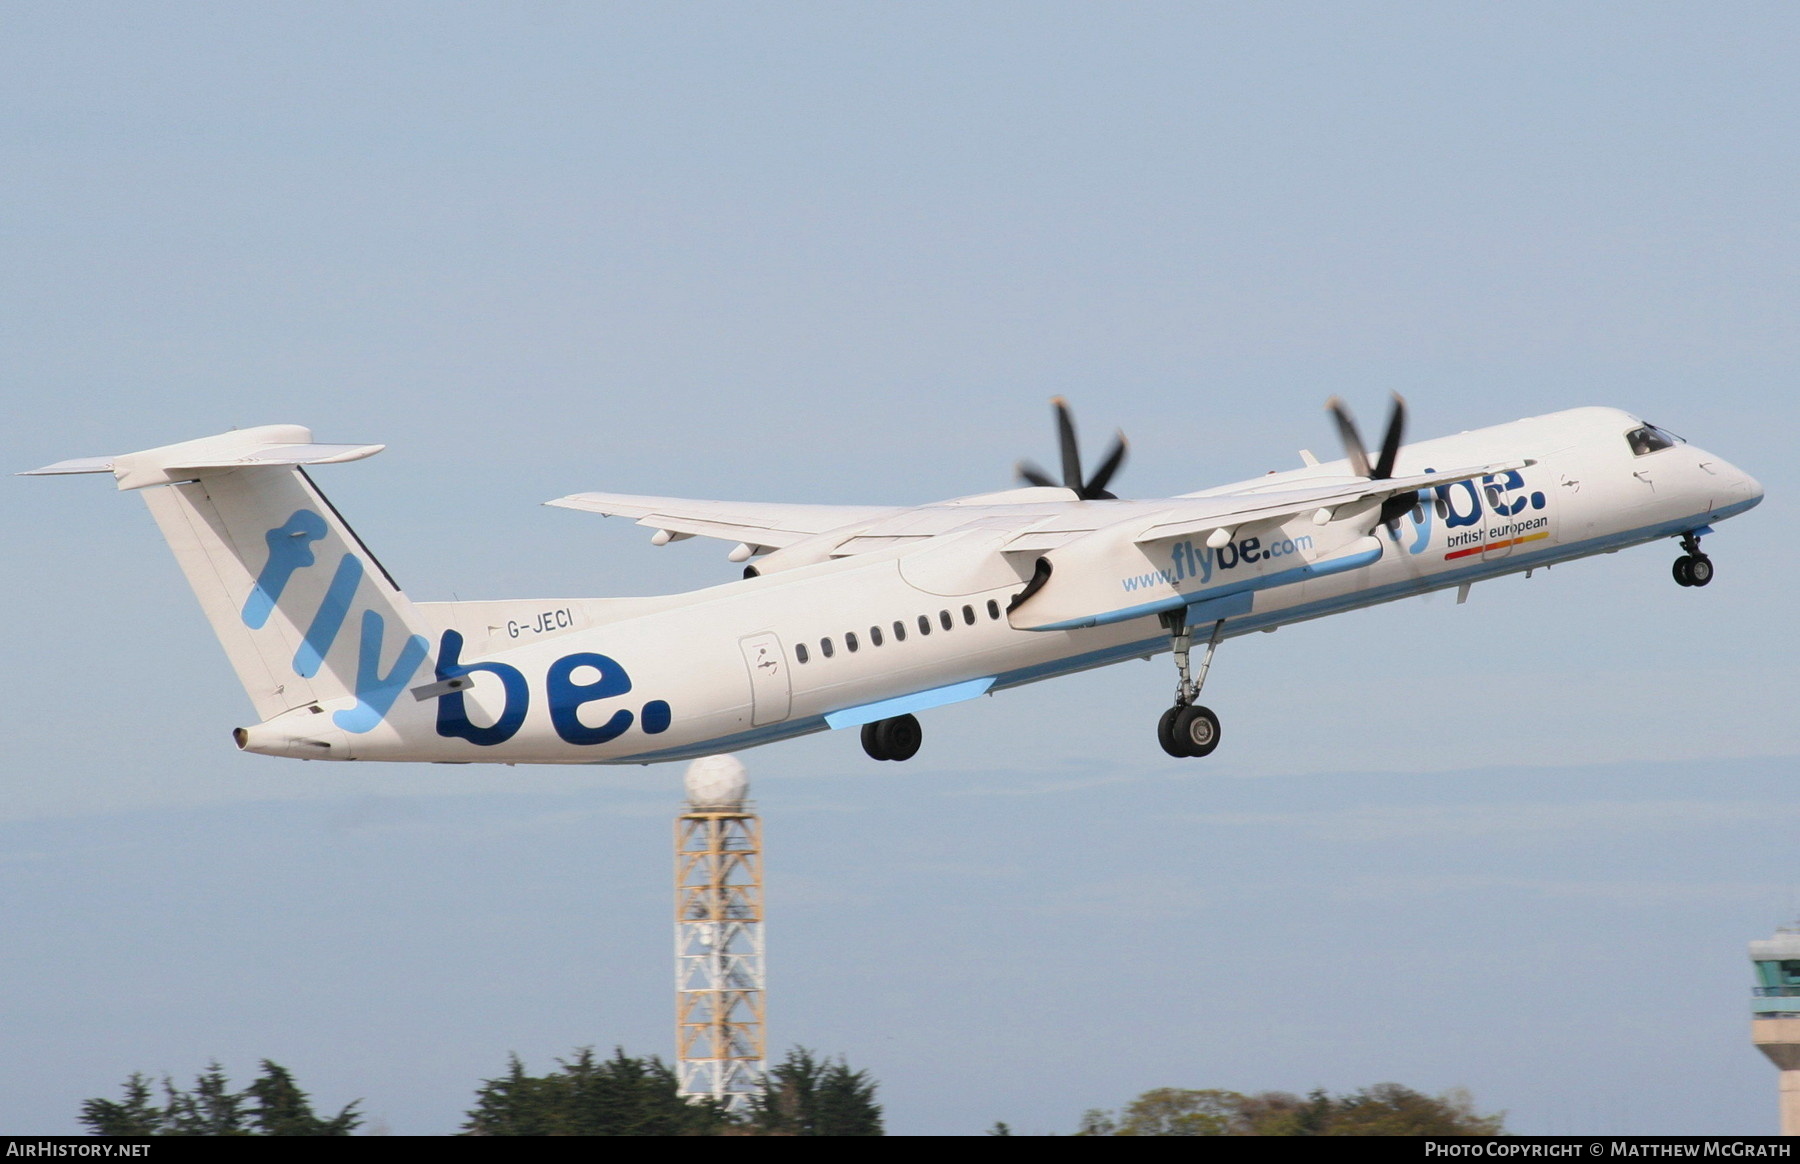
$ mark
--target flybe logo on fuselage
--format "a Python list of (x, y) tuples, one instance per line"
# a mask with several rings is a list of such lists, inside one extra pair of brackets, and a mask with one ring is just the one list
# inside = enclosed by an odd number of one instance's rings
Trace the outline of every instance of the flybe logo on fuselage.
[(1432, 488), (1436, 504), (1423, 508), (1423, 519), (1418, 538), (1409, 549), (1415, 554), (1423, 551), (1429, 539), (1432, 514), (1441, 515), (1446, 529), (1444, 561), (1456, 560), (1480, 554), (1491, 554), (1549, 537), (1548, 499), (1543, 491), (1529, 490), (1521, 473), (1515, 469), (1482, 477), (1479, 482), (1466, 480)]
[[(671, 721), (670, 705), (658, 699), (646, 703), (638, 714), (621, 708), (597, 728), (584, 725), (579, 713), (586, 704), (630, 693), (633, 682), (618, 661), (597, 652), (575, 652), (555, 660), (545, 671), (544, 687), (550, 718), (559, 737), (572, 745), (596, 745), (618, 738), (637, 721), (649, 735), (666, 731)], [(454, 691), (437, 698), (436, 733), (487, 747), (510, 741), (522, 727), (531, 703), (531, 687), (518, 667), (493, 661), (461, 663), (463, 637), (453, 629), (442, 632), (435, 677), (441, 681), (484, 671), (499, 678), (505, 702), (493, 725), (479, 725), (469, 718), (465, 691)], [(380, 665), (387, 621), (380, 611), (366, 607), (361, 613), (353, 707), (333, 713), (333, 724), (348, 732), (365, 733), (379, 725), (425, 661), (430, 647), (423, 635), (409, 634), (391, 668), (383, 674)], [(318, 512), (302, 508), (264, 534), (269, 554), (241, 610), (241, 620), (251, 630), (261, 630), (279, 605), (295, 574), (317, 565), (313, 544), (327, 537), (329, 526)], [(361, 558), (346, 551), (339, 559), (321, 602), (313, 613), (291, 663), (294, 673), (309, 680), (318, 674), (351, 611), (365, 571)]]
[[(1432, 542), (1435, 523), (1441, 519), (1446, 531), (1444, 560), (1451, 560), (1498, 551), (1549, 537), (1548, 501), (1544, 492), (1529, 490), (1521, 472), (1511, 470), (1420, 490), (1421, 503), (1400, 519), (1412, 532), (1399, 540), (1408, 555), (1422, 555)], [(1187, 539), (1171, 545), (1168, 567), (1120, 579), (1127, 592), (1197, 580), (1198, 586), (1206, 586), (1220, 573), (1296, 555), (1307, 556), (1314, 545), (1310, 534), (1287, 535), (1278, 531), (1271, 536), (1238, 538), (1216, 549)]]

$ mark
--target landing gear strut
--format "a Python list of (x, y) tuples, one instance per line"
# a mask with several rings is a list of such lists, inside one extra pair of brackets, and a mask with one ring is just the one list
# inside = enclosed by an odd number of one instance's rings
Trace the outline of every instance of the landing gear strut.
[(1175, 705), (1163, 714), (1158, 724), (1158, 739), (1165, 752), (1177, 758), (1198, 758), (1211, 754), (1218, 746), (1221, 731), (1218, 717), (1209, 709), (1194, 703), (1202, 688), (1223, 629), (1223, 619), (1214, 623), (1197, 675), (1190, 674), (1191, 633), (1186, 621), (1186, 610), (1179, 610), (1161, 615), (1162, 623), (1171, 633), (1178, 676)]
[(922, 742), (922, 728), (914, 715), (908, 714), (862, 725), (861, 742), (866, 753), (873, 759), (880, 761), (904, 761), (916, 755)]
[(1672, 572), (1677, 584), (1686, 587), (1705, 587), (1714, 577), (1714, 568), (1710, 558), (1701, 551), (1698, 536), (1692, 531), (1681, 536), (1681, 545), (1685, 553), (1674, 562)]

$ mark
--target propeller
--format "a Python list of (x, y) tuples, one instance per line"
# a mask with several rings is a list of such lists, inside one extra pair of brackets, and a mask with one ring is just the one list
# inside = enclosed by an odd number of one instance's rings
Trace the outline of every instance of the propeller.
[[(1376, 461), (1371, 464), (1359, 432), (1343, 401), (1335, 395), (1328, 400), (1327, 407), (1334, 418), (1353, 470), (1357, 475), (1373, 480), (1390, 480), (1403, 442), (1406, 414), (1405, 399), (1395, 392), (1389, 420)], [(1418, 494), (1414, 492), (1390, 497), (1382, 503), (1379, 519), (1386, 526), (1391, 537), (1398, 541), (1400, 518), (1418, 504)]]
[(1030, 461), (1022, 461), (1016, 467), (1020, 478), (1032, 485), (1043, 487), (1064, 487), (1074, 492), (1082, 500), (1115, 500), (1117, 496), (1107, 490), (1107, 486), (1126, 458), (1127, 442), (1122, 432), (1117, 434), (1110, 452), (1091, 478), (1083, 478), (1077, 439), (1071, 414), (1065, 399), (1056, 396), (1052, 401), (1057, 420), (1063, 477), (1059, 482)]

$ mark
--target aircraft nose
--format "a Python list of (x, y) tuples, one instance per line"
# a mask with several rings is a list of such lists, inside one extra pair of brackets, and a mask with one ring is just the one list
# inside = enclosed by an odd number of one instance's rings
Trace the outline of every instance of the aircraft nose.
[(1743, 509), (1749, 509), (1760, 503), (1764, 496), (1763, 486), (1752, 476), (1733, 465), (1719, 461), (1717, 468), (1725, 487), (1726, 504)]

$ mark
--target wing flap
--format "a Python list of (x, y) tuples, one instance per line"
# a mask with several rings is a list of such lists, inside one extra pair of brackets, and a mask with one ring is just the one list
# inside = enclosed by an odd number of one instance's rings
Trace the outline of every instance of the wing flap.
[(700, 536), (779, 549), (826, 531), (866, 522), (895, 511), (888, 507), (876, 507), (740, 502), (590, 492), (567, 496), (544, 503), (550, 506), (634, 519), (638, 525), (679, 534)]

